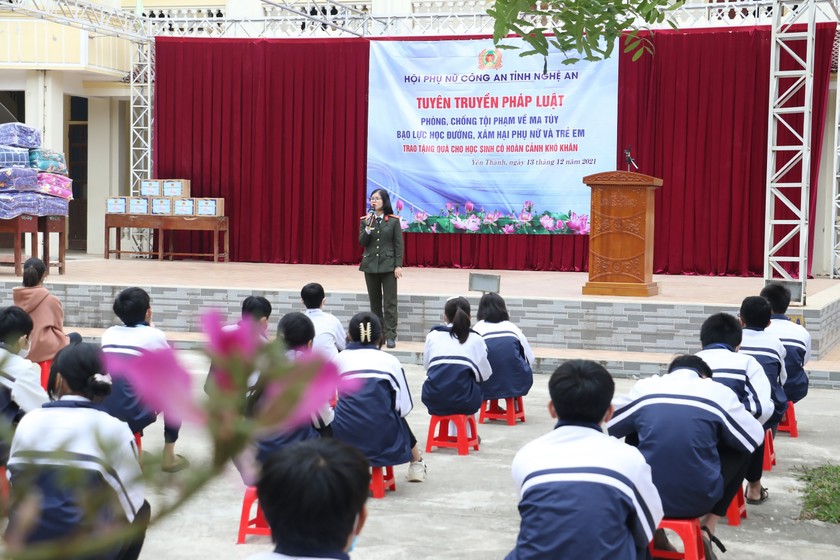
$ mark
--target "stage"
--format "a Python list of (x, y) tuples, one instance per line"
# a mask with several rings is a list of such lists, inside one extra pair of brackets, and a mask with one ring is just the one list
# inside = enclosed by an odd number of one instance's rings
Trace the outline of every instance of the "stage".
[[(742, 298), (759, 293), (764, 281), (760, 278), (655, 275), (661, 294), (647, 298), (622, 298), (581, 295), (581, 288), (589, 276), (585, 273), (406, 268), (399, 286), (400, 325), (395, 353), (408, 363), (419, 363), (426, 332), (440, 322), (445, 299), (458, 294), (469, 298), (475, 314), (480, 293), (468, 291), (469, 272), (500, 275), (501, 294), (506, 300), (513, 320), (522, 329), (538, 356), (538, 371), (548, 373), (565, 359), (584, 357), (601, 361), (618, 377), (659, 373), (675, 353), (699, 351), (699, 329), (705, 317), (720, 311), (736, 314)], [(178, 346), (195, 346), (200, 339), (199, 310), (216, 307), (233, 319), (238, 316), (241, 302), (247, 295), (265, 295), (274, 306), (273, 323), (285, 312), (301, 309), (299, 289), (308, 282), (321, 282), (327, 293), (327, 308), (346, 325), (352, 315), (368, 306), (363, 276), (355, 266), (289, 265), (184, 261), (162, 262), (143, 259), (109, 260), (79, 256), (68, 260), (66, 275), (50, 274), (46, 284), (64, 304), (66, 326), (93, 335), (116, 322), (111, 308), (114, 296), (125, 287), (136, 285), (146, 288), (151, 294), (154, 320)], [(814, 386), (840, 386), (840, 281), (816, 278), (807, 283), (807, 307), (790, 309), (791, 315), (801, 315), (813, 339), (813, 355), (809, 368)], [(6, 295), (3, 305), (11, 305), (11, 288), (21, 284), (9, 268), (0, 272)]]

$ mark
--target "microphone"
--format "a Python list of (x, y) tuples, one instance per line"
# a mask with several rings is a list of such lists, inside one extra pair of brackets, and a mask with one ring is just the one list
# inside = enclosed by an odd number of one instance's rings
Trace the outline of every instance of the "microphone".
[(631, 164), (637, 171), (639, 169), (636, 163), (631, 154), (632, 146), (631, 144), (624, 152), (625, 160), (627, 164), (628, 170), (629, 172)]
[(371, 206), (369, 209), (367, 224), (369, 228), (372, 225), (375, 218), (375, 214), (374, 210)]

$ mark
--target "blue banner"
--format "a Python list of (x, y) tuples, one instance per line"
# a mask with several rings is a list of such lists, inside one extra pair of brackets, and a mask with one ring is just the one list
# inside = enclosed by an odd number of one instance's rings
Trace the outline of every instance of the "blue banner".
[(387, 190), (406, 231), (445, 233), (494, 233), (589, 234), (590, 191), (581, 181), (588, 174), (616, 169), (616, 154), (618, 57), (595, 63), (582, 61), (562, 68), (549, 57), (550, 71), (543, 73), (543, 60), (540, 56), (518, 57), (518, 51), (496, 49), (490, 39), (433, 41), (371, 41), (367, 181), (368, 193), (379, 187)]

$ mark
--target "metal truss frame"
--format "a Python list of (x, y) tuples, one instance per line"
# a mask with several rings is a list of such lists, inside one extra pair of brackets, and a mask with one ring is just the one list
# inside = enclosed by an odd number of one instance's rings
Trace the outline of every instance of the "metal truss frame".
[[(809, 268), (808, 250), (811, 173), (811, 143), (816, 23), (819, 13), (821, 19), (838, 22), (840, 18), (833, 2), (822, 2), (818, 0), (775, 0), (772, 10), (770, 100), (768, 131), (764, 280), (768, 282), (781, 282), (791, 290), (793, 303), (805, 305), (807, 277)], [(804, 55), (800, 47), (804, 44)]]
[[(769, 116), (764, 281), (782, 281), (792, 288), (795, 303), (804, 304), (808, 264), (808, 222), (815, 29), (817, 20), (840, 22), (835, 0), (759, 0), (709, 4), (684, 4), (669, 14), (681, 27), (754, 25), (768, 22), (768, 16), (772, 16), (771, 101)], [(0, 9), (23, 13), (30, 16), (132, 41), (135, 49), (134, 65), (129, 78), (131, 88), (131, 191), (136, 193), (142, 179), (151, 176), (153, 165), (154, 36), (234, 37), (253, 38), (277, 37), (404, 36), (491, 34), (494, 20), (484, 12), (463, 13), (449, 2), (440, 3), (437, 13), (416, 13), (394, 16), (376, 16), (334, 0), (262, 0), (286, 14), (280, 17), (248, 18), (146, 18), (128, 10), (112, 9), (80, 0), (8, 0), (0, 3)], [(833, 201), (832, 276), (838, 273), (840, 254), (840, 93), (836, 124)], [(794, 45), (806, 41), (805, 57), (794, 55)], [(779, 66), (782, 58), (792, 59), (796, 68), (784, 70)], [(777, 210), (784, 208), (793, 219), (776, 218)], [(793, 141), (778, 142), (779, 131), (785, 131)], [(148, 236), (134, 240), (148, 244)]]

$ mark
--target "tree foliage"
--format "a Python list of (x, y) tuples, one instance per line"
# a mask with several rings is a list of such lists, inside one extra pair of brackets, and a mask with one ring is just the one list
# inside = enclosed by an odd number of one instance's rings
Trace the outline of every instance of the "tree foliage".
[(652, 42), (639, 32), (659, 24), (666, 23), (676, 29), (671, 12), (684, 4), (684, 0), (537, 0), (496, 0), (486, 12), (495, 19), (493, 39), (498, 48), (515, 49), (519, 47), (503, 44), (504, 39), (513, 34), (521, 37), (530, 48), (521, 52), (519, 56), (543, 55), (546, 70), (550, 45), (561, 51), (563, 64), (574, 64), (581, 60), (596, 61), (610, 57), (619, 38), (626, 33), (624, 41), (624, 52), (633, 53), (633, 60), (637, 60), (646, 53), (653, 54)]

